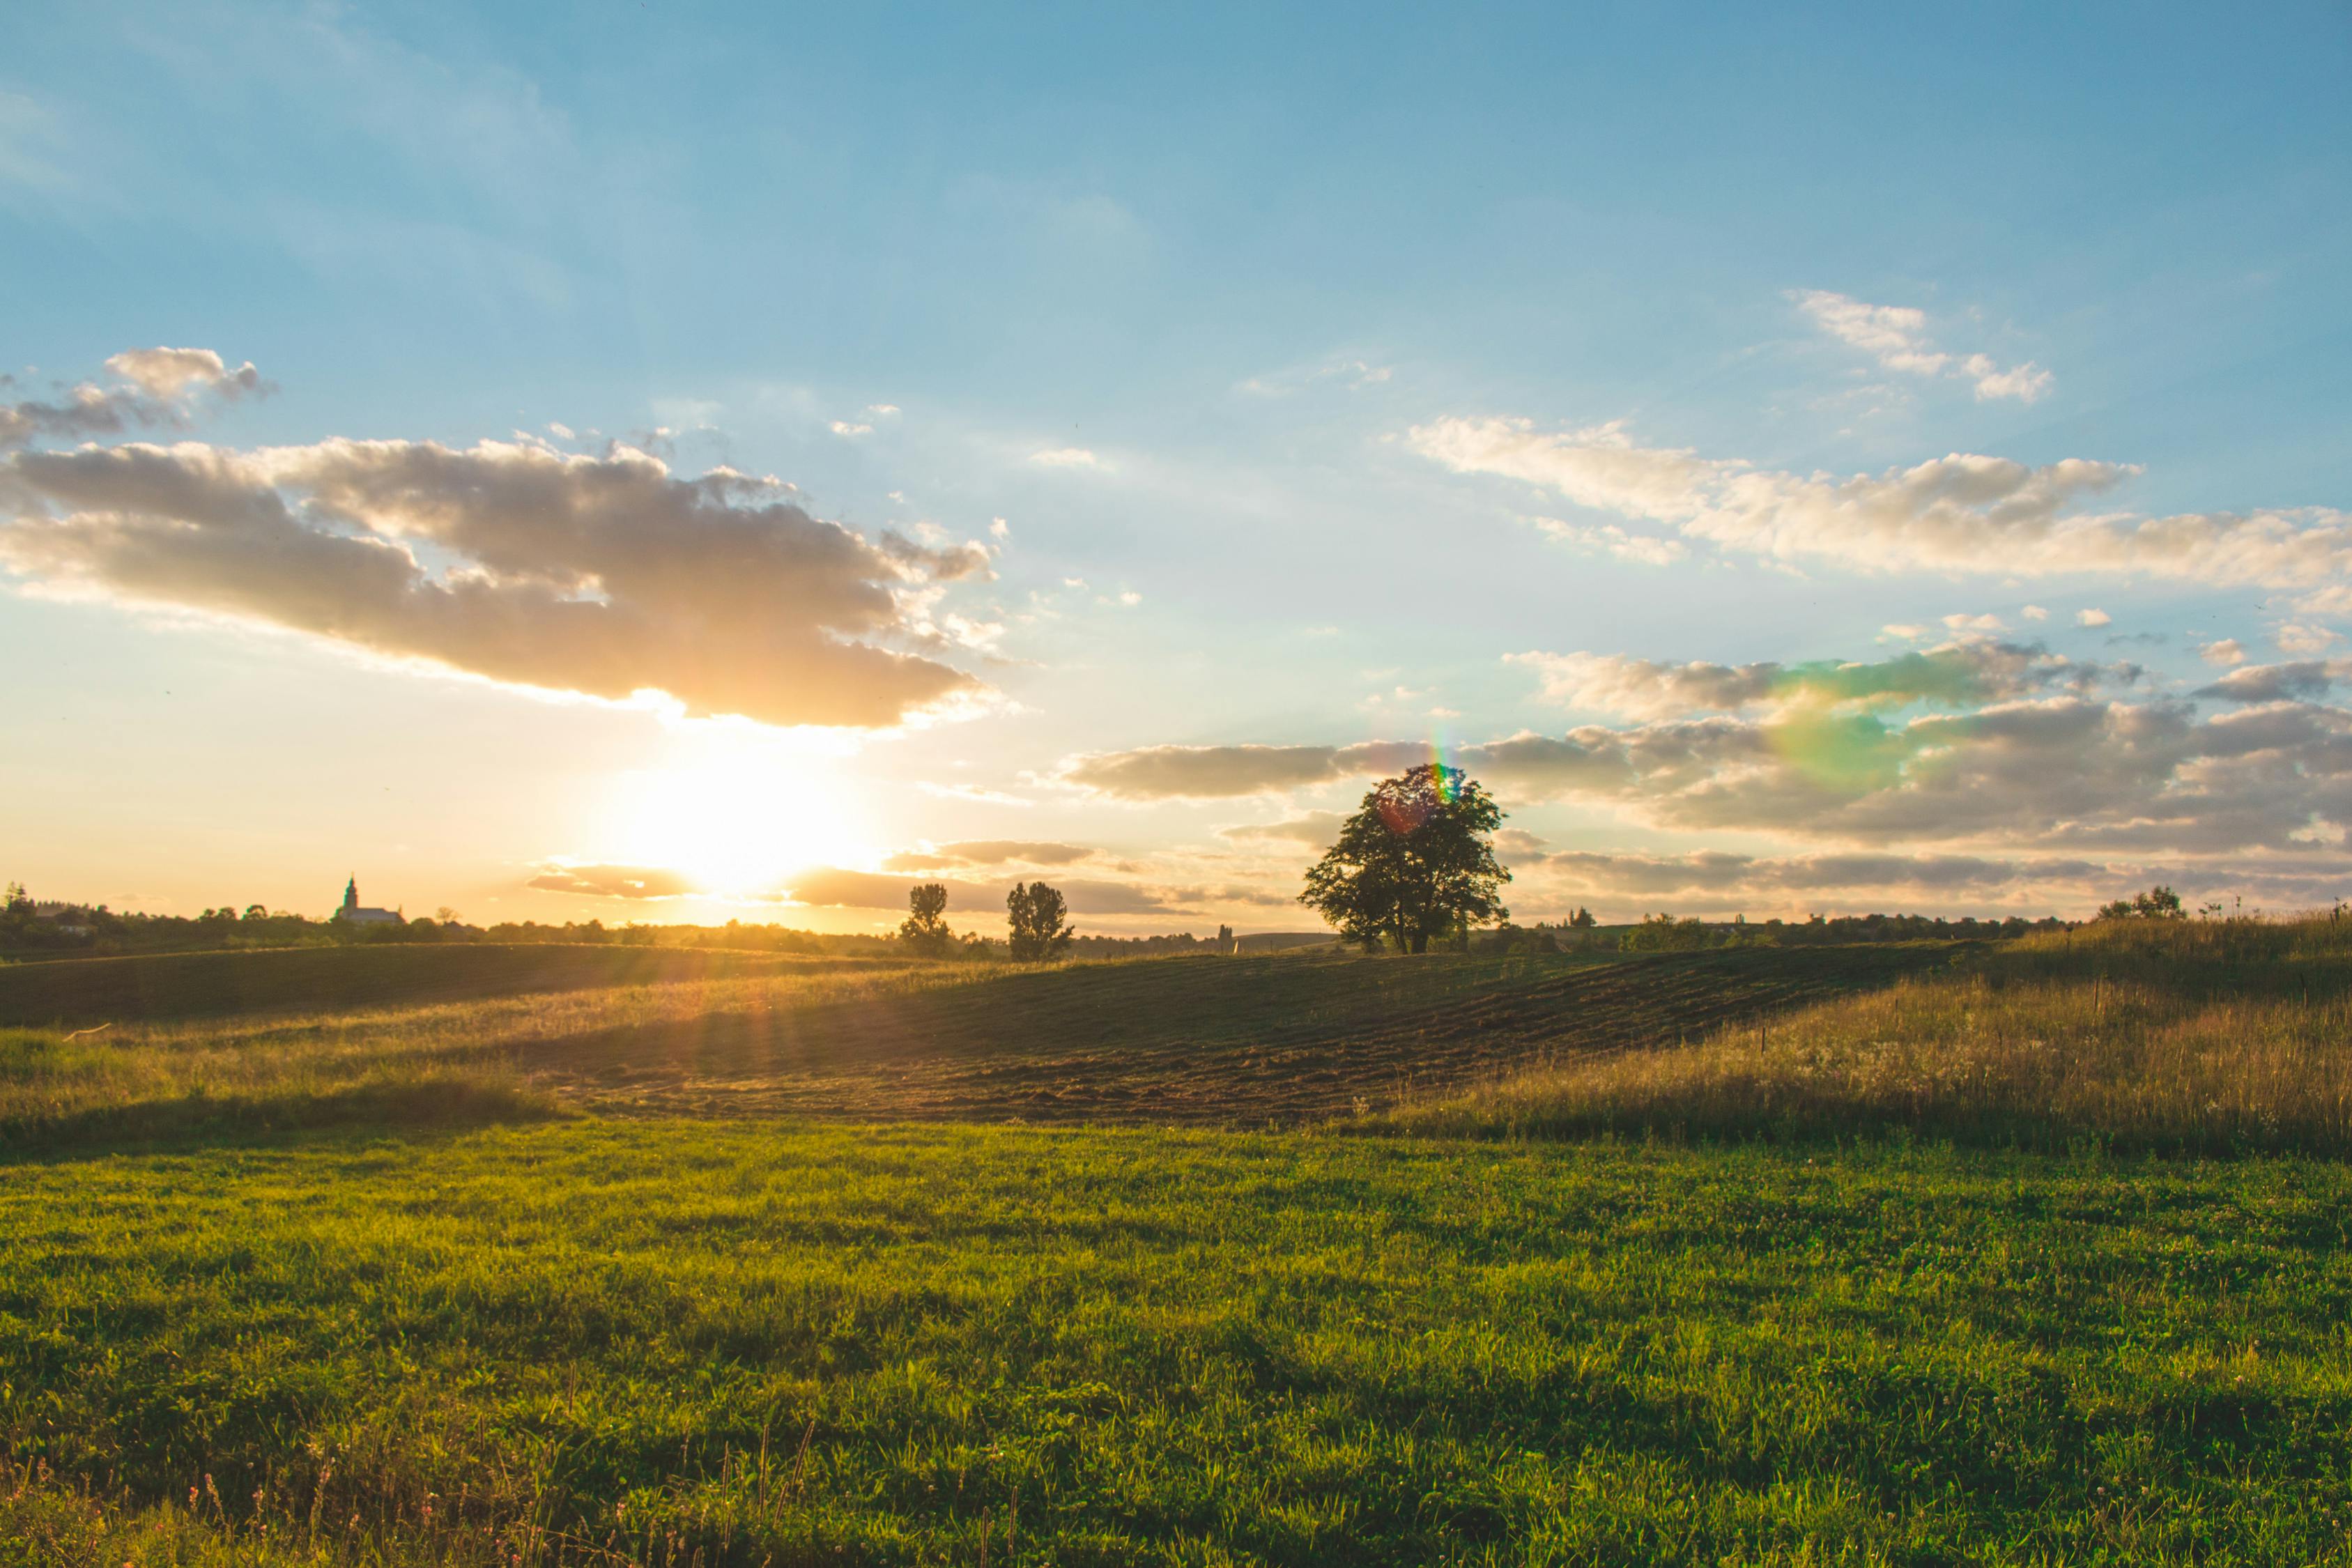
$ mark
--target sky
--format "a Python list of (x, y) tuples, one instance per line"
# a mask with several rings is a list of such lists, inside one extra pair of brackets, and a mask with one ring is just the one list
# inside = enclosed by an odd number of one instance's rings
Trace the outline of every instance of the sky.
[(947, 882), (953, 925), (992, 931), (1016, 878), (1064, 887), (1082, 931), (1306, 930), (1299, 876), (1373, 780), (1436, 756), (1480, 779), (1503, 806), (1512, 915), (2078, 914), (2158, 880), (2196, 903), (2300, 909), (2352, 889), (2352, 16), (2342, 5), (1761, 8), (206, 5), (12, 6), (0, 47), (0, 872), (47, 896), (168, 914), (250, 902), (323, 915), (355, 875), (365, 902), (474, 920), (770, 921), (836, 931), (895, 925), (913, 880)]

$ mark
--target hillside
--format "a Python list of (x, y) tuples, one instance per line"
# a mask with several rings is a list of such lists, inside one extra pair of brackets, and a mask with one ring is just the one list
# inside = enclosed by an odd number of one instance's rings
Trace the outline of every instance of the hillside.
[(1165, 959), (976, 973), (967, 983), (793, 1007), (732, 1011), (529, 1043), (509, 1059), (528, 1080), (600, 1110), (816, 1114), (861, 1119), (1105, 1121), (1259, 1125), (1347, 1115), (1433, 1085), (1466, 1083), (1527, 1063), (1662, 1044), (1950, 962), (1948, 948), (1864, 947), (1782, 952), (1753, 949), (1627, 958), (1426, 956), (1372, 959), (1336, 951), (1261, 957)]
[[(38, 965), (14, 972), (18, 1008), (70, 1023), (0, 1032), (0, 1142), (134, 1138), (198, 1125), (268, 1127), (383, 1119), (437, 1121), (572, 1109), (612, 1114), (812, 1115), (864, 1120), (961, 1119), (1265, 1125), (1356, 1115), (1423, 1090), (1463, 1087), (1520, 1067), (1678, 1040), (1949, 963), (1958, 948), (1931, 944), (1652, 955), (1368, 958), (1331, 950), (1261, 956), (1139, 959), (1027, 969), (588, 948), (348, 949)], [(229, 1016), (205, 1016), (239, 996), (275, 1004)], [(104, 994), (113, 975), (145, 987), (126, 998)], [(299, 996), (346, 998), (340, 1007), (303, 1010)]]
[(1393, 1130), (1455, 1135), (1564, 1138), (1597, 1135), (1828, 1140), (1899, 1132), (1979, 1144), (2060, 1149), (2088, 1141), (2124, 1149), (2225, 1153), (2262, 1150), (2352, 1154), (2352, 921), (2333, 917), (2285, 921), (2111, 921), (1974, 950), (1955, 971), (1908, 977), (1884, 988), (1826, 998), (1756, 1026), (1731, 1026), (1662, 1050), (1536, 1064), (1465, 1089), (1424, 1093), (1377, 1124)]
[(796, 957), (759, 952), (582, 945), (383, 945), (186, 952), (55, 960), (0, 965), (0, 1025), (85, 1026), (97, 1024), (286, 1011), (327, 1012), (363, 1006), (412, 1005), (505, 994), (694, 981), (887, 961)]

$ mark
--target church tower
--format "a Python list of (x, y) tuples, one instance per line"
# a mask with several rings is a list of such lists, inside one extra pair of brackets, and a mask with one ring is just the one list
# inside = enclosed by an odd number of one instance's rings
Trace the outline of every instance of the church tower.
[(347, 913), (358, 908), (355, 874), (347, 882), (346, 889), (342, 901), (342, 910)]

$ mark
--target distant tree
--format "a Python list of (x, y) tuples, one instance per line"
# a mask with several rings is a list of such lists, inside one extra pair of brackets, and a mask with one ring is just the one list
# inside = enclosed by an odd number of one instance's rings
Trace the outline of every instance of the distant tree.
[(1571, 927), (1580, 929), (1589, 929), (1594, 926), (1597, 922), (1588, 909), (1580, 907), (1567, 923)]
[(954, 938), (942, 917), (948, 902), (948, 892), (943, 885), (932, 883), (916, 886), (909, 890), (910, 915), (901, 925), (898, 934), (901, 942), (908, 950), (925, 956), (942, 957), (951, 949)]
[(12, 880), (5, 887), (5, 904), (0, 904), (0, 910), (6, 913), (30, 915), (34, 907), (34, 901), (24, 886), (18, 882)]
[(1067, 948), (1075, 929), (1065, 923), (1066, 904), (1062, 892), (1041, 881), (1024, 886), (1016, 884), (1008, 896), (1009, 927), (1008, 944), (1012, 958), (1017, 962), (1041, 962), (1055, 956)]
[(264, 905), (257, 902), (248, 905), (242, 913), (242, 920), (247, 921), (259, 921), (268, 919), (268, 911)]
[(440, 906), (435, 910), (434, 917), (438, 922), (446, 925), (459, 922), (459, 912), (448, 906)]
[(1300, 901), (1316, 909), (1347, 939), (1375, 952), (1385, 938), (1401, 952), (1424, 953), (1431, 940), (1508, 917), (1497, 895), (1511, 875), (1495, 859), (1490, 837), (1504, 816), (1484, 789), (1460, 770), (1432, 763), (1382, 782), (1364, 796), (1360, 809), (1343, 823), (1337, 842), (1307, 873)]
[(2179, 920), (2185, 917), (2179, 895), (2168, 886), (2158, 885), (2129, 899), (2118, 900), (2101, 907), (2097, 918), (2104, 920), (2134, 919)]
[(1677, 920), (1666, 912), (1644, 916), (1638, 926), (1624, 932), (1620, 940), (1621, 949), (1631, 952), (1652, 951), (1696, 951), (1713, 945), (1712, 936), (1706, 925), (1694, 916)]

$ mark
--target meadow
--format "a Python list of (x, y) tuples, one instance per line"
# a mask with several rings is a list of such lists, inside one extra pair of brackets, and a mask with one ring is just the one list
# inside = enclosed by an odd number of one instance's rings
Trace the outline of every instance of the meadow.
[(2116, 921), (1982, 948), (1934, 978), (1913, 976), (1664, 1048), (1541, 1064), (1400, 1110), (1391, 1123), (1402, 1129), (1450, 1135), (1820, 1140), (1903, 1133), (1985, 1146), (2059, 1149), (2085, 1142), (2117, 1150), (2224, 1154), (2257, 1151), (2352, 1154), (2352, 921), (2327, 918), (2299, 921)]
[(2318, 1563), (2352, 1561), (2352, 1169), (2338, 1162), (2352, 939), (2326, 921), (2109, 925), (2016, 942), (1650, 955), (1184, 958), (1046, 967), (867, 964), (359, 1008), (152, 1019), (75, 1041), (47, 1024), (0, 1040), (0, 1565), (1114, 1563)]

